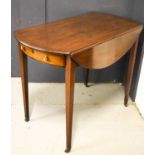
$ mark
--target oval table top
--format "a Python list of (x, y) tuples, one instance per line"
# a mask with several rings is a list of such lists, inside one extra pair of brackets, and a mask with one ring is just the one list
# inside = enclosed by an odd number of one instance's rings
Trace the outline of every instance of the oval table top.
[(134, 21), (127, 19), (123, 17), (116, 16), (99, 12), (91, 12), (89, 13), (88, 13), (73, 17), (44, 24), (33, 26), (28, 28), (20, 29), (15, 32), (16, 39), (21, 43), (26, 46), (30, 47), (34, 49), (39, 50), (46, 52), (49, 52), (62, 54), (66, 55), (70, 54), (74, 54), (80, 51), (86, 50), (91, 48), (97, 45), (113, 39), (132, 31), (139, 29), (142, 29), (142, 24), (140, 24)]

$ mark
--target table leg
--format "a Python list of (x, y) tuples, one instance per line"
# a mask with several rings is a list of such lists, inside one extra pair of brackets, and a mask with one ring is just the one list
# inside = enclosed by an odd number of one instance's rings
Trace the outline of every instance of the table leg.
[(25, 117), (25, 121), (29, 121), (29, 108), (28, 93), (28, 78), (27, 67), (28, 69), (27, 64), (27, 57), (22, 51), (20, 48), (20, 44), (18, 47), (19, 51), (19, 56), (20, 72), (22, 84), (23, 96), (24, 107)]
[(70, 56), (69, 55), (66, 59), (66, 73), (65, 77), (66, 89), (66, 148), (65, 152), (69, 152), (71, 148), (71, 144), (72, 132), (72, 125), (73, 109), (74, 93), (74, 87), (75, 77), (76, 65), (72, 60)]
[(124, 105), (127, 106), (128, 102), (129, 94), (131, 86), (131, 85), (133, 74), (134, 67), (135, 63), (137, 50), (138, 44), (138, 39), (132, 47), (130, 51), (129, 59), (128, 68), (127, 74), (127, 78), (125, 86), (125, 94), (124, 101)]
[(86, 87), (90, 87), (88, 85), (89, 73), (89, 69), (84, 69), (84, 84)]

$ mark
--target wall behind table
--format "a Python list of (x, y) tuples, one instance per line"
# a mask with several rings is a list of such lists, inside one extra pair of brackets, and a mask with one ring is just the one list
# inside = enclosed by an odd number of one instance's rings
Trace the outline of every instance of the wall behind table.
[[(46, 22), (45, 21), (45, 1), (41, 0), (12, 0), (11, 5), (12, 5), (11, 16), (11, 28), (12, 32), (11, 41), (11, 73), (12, 77), (18, 77), (20, 76), (19, 71), (18, 55), (17, 42), (14, 36), (14, 33), (16, 29), (22, 28), (33, 25)], [(28, 63), (29, 65), (29, 71), (30, 81), (38, 81), (34, 79), (40, 78), (40, 75), (38, 77), (38, 70), (40, 70), (40, 72), (45, 69), (47, 68), (42, 65), (37, 65), (35, 61), (34, 63), (30, 58)]]
[[(73, 16), (83, 13), (91, 11), (98, 11), (110, 13), (130, 18), (133, 19), (133, 12), (135, 9), (135, 5), (141, 5), (142, 1), (134, 0), (76, 0), (45, 0), (47, 1), (39, 0), (12, 0), (12, 31), (15, 31), (16, 29), (25, 27), (40, 23), (48, 22)], [(42, 64), (33, 60), (29, 59), (29, 81), (38, 82), (64, 82), (64, 69), (52, 67), (52, 66)], [(114, 81), (118, 82), (122, 81), (125, 68), (126, 60), (127, 56), (126, 56), (115, 64), (105, 69), (99, 70), (91, 70), (90, 77), (90, 82), (109, 82)], [(19, 77), (19, 70), (17, 50), (16, 46), (17, 42), (12, 35), (12, 77)], [(78, 82), (83, 81), (83, 69), (80, 67), (78, 67), (76, 79)]]

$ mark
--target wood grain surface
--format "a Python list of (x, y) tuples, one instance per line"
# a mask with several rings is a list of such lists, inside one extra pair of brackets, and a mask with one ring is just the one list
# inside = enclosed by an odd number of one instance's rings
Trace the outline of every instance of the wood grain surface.
[(132, 31), (136, 29), (141, 29), (142, 25), (138, 23), (125, 18), (112, 15), (98, 12), (93, 12), (89, 13), (83, 14), (82, 15), (61, 20), (54, 22), (43, 24), (22, 29), (16, 31), (15, 34), (17, 40), (23, 44), (38, 50), (46, 51), (55, 53), (68, 54), (88, 49), (89, 48), (96, 46), (96, 45), (107, 41), (117, 37), (124, 34)]
[(127, 33), (118, 37), (101, 44), (94, 47), (90, 49), (76, 53), (73, 53), (72, 56), (75, 61), (79, 64), (86, 68), (99, 69), (107, 67), (113, 64), (118, 61), (121, 57), (125, 55), (135, 42), (138, 39), (141, 29), (137, 29), (129, 33)]

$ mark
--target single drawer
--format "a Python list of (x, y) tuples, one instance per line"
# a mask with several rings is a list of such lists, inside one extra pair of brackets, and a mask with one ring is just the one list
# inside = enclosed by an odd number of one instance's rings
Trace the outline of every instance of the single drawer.
[(33, 49), (24, 45), (20, 44), (20, 48), (22, 52), (23, 51), (25, 54), (33, 59), (37, 60), (44, 63), (60, 67), (64, 67), (65, 65), (65, 56), (63, 55), (46, 52), (44, 52), (34, 49)]

